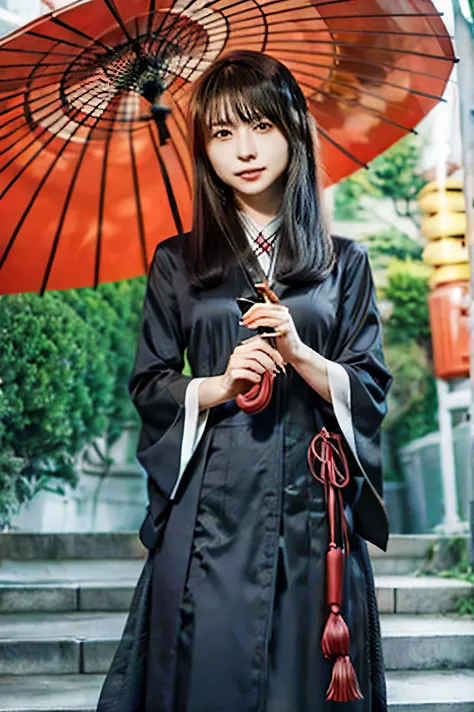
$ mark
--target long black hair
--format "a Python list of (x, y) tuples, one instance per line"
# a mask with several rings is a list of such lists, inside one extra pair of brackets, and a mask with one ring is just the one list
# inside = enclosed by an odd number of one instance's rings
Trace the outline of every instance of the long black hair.
[(278, 255), (275, 270), (275, 278), (285, 283), (305, 284), (320, 281), (330, 273), (335, 261), (334, 245), (325, 223), (315, 155), (315, 134), (311, 130), (305, 97), (291, 72), (276, 59), (256, 51), (240, 50), (226, 54), (207, 69), (197, 82), (190, 101), (189, 112), (190, 131), (194, 161), (194, 207), (193, 226), (186, 248), (186, 264), (191, 282), (196, 288), (209, 288), (221, 282), (235, 259), (229, 240), (230, 234), (243, 260), (249, 259), (250, 248), (238, 217), (232, 191), (215, 173), (207, 156), (206, 145), (211, 125), (219, 121), (229, 122), (235, 117), (246, 123), (253, 123), (266, 118), (281, 130), (289, 145), (289, 163), (282, 177), (283, 195)]

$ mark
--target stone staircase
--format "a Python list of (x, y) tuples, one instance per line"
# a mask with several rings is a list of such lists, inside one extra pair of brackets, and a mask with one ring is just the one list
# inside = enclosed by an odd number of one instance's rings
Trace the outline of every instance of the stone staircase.
[[(36, 535), (38, 534), (2, 534), (0, 543), (0, 712), (95, 712), (99, 691), (124, 625), (134, 586), (143, 565), (145, 553), (134, 533)], [(457, 598), (471, 589), (460, 581), (414, 575), (434, 537), (393, 536), (386, 556), (374, 548), (371, 552), (376, 578), (389, 690), (390, 712), (474, 712), (474, 620), (456, 617), (450, 613)]]

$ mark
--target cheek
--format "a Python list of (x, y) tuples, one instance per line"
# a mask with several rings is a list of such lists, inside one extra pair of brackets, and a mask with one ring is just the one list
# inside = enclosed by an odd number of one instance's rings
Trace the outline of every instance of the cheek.
[(288, 144), (286, 140), (283, 136), (279, 136), (273, 143), (272, 149), (272, 153), (275, 166), (279, 171), (283, 172), (286, 168), (288, 164), (289, 158), (289, 148)]
[(224, 179), (229, 171), (229, 162), (230, 164), (228, 153), (222, 143), (219, 147), (213, 146), (208, 146), (207, 154), (211, 165), (219, 178)]

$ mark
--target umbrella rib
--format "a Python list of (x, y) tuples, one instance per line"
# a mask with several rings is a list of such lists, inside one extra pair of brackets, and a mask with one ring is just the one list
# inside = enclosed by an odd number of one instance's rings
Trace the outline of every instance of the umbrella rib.
[[(314, 4), (308, 5), (308, 3), (304, 2), (300, 5), (295, 7), (291, 0), (288, 0), (289, 7), (286, 9), (280, 9), (273, 12), (265, 12), (267, 17), (275, 14), (279, 15), (288, 12), (292, 12), (300, 10), (306, 10), (310, 12), (318, 5)], [(220, 11), (223, 13), (227, 10), (238, 6), (242, 4), (247, 4), (246, 0), (238, 0), (231, 4), (220, 8)], [(247, 7), (236, 12), (226, 13), (227, 17), (232, 20), (237, 16), (250, 12)], [(270, 0), (264, 4), (265, 11), (270, 6), (277, 4), (282, 5), (285, 0)], [(212, 20), (205, 26), (208, 28), (214, 24), (216, 20)], [(335, 0), (336, 3), (347, 2), (347, 0)], [(312, 20), (312, 17), (309, 17), (308, 20)], [(323, 17), (320, 21), (324, 21)]]
[[(46, 73), (33, 77), (29, 76), (22, 79), (31, 79), (35, 80), (52, 77), (58, 76), (62, 76), (64, 73), (64, 71), (56, 71), (52, 72)], [(0, 82), (5, 83), (15, 81), (19, 81), (11, 78), (4, 77), (0, 78)], [(80, 69), (69, 71), (70, 76), (84, 71), (84, 67)]]
[[(108, 52), (112, 49), (100, 40), (93, 37), (73, 26), (61, 20), (56, 16), (51, 17), (51, 21), (55, 24), (69, 31), (73, 34), (75, 34), (90, 42), (94, 45), (103, 49)], [(56, 40), (61, 42), (63, 40)]]
[[(69, 186), (56, 230), (41, 287), (40, 292), (41, 297), (46, 290), (54, 260), (56, 255), (62, 228), (64, 224), (77, 180), (85, 155), (86, 151), (89, 146), (89, 141), (90, 131), (89, 136), (85, 139), (77, 162), (74, 171), (71, 182)], [(91, 132), (95, 128), (99, 120), (98, 118), (91, 128)]]
[[(319, 89), (312, 94), (306, 97), (307, 100), (316, 105), (316, 97), (318, 93), (328, 97), (329, 98), (347, 105), (351, 107), (358, 107), (370, 114), (375, 116), (383, 122), (387, 123), (405, 131), (417, 135), (418, 133), (415, 129), (404, 126), (388, 118), (374, 109), (372, 109), (363, 105), (358, 102), (352, 102), (342, 97), (333, 95), (323, 90)], [(315, 88), (305, 82), (301, 82), (302, 85), (314, 90)]]
[[(178, 149), (172, 136), (170, 138), (172, 145), (181, 167), (190, 196), (192, 195), (192, 188), (181, 153)], [(187, 138), (181, 128), (178, 122), (175, 120), (175, 125), (183, 140), (183, 141), (187, 143)], [(183, 119), (184, 121), (185, 119), (184, 115), (178, 103), (173, 99), (175, 105), (177, 110)]]
[(102, 58), (106, 55), (97, 52), (92, 49), (65, 39), (60, 39), (34, 31), (30, 30), (24, 34), (43, 39), (45, 39), (51, 42), (56, 46), (60, 44), (64, 44), (84, 51), (89, 52), (99, 58)]
[(77, 55), (49, 50), (39, 50), (41, 49), (34, 50), (30, 50), (22, 48), (14, 48), (4, 47), (0, 46), (0, 52), (15, 53), (41, 55), (48, 55), (59, 56), (74, 59), (76, 59)]
[[(58, 113), (58, 98), (41, 106), (40, 111), (50, 106), (54, 105), (54, 109), (41, 117), (42, 121), (43, 121)], [(3, 155), (13, 148), (18, 143), (22, 140), (23, 136), (22, 136), (7, 147), (0, 150), (0, 156)], [(21, 125), (4, 135), (0, 136), (0, 141), (4, 140), (18, 131), (25, 127)], [(20, 116), (16, 116), (3, 124), (3, 128), (21, 117)], [(93, 98), (96, 99), (102, 96), (100, 90), (94, 94)], [(87, 93), (93, 93), (93, 89), (89, 89)], [(58, 92), (55, 88), (54, 93)], [(51, 125), (54, 125), (54, 120)]]
[(176, 229), (179, 235), (183, 235), (183, 226), (178, 206), (168, 171), (165, 163), (162, 157), (153, 131), (151, 125), (149, 125), (149, 130), (156, 157), (159, 164), (161, 174), (165, 188)]
[[(187, 49), (189, 49), (188, 56), (188, 60), (181, 69), (182, 74), (192, 59), (191, 48), (192, 42), (192, 38), (193, 30), (187, 27), (183, 27), (176, 35), (173, 39), (173, 43), (178, 43), (179, 41), (180, 46), (183, 46), (187, 38), (189, 38), (189, 47), (183, 47), (185, 54)], [(160, 44), (161, 52), (163, 52), (163, 46), (167, 39), (163, 39)], [(206, 40), (206, 52), (208, 47), (209, 42), (209, 38), (207, 35)], [(164, 71), (169, 71), (169, 66), (164, 67)]]
[[(366, 45), (357, 43), (345, 42), (340, 42), (332, 40), (305, 40), (305, 44), (318, 45), (332, 45), (336, 47), (357, 47), (366, 50), (372, 50), (393, 53), (403, 54), (411, 56), (415, 56), (451, 62), (455, 61), (452, 57), (444, 55), (434, 55), (427, 53), (389, 47), (379, 47), (375, 45)], [(270, 40), (277, 44), (284, 43), (288, 44), (288, 40)], [(338, 58), (345, 58), (344, 55), (338, 55)], [(302, 52), (308, 54), (303, 50), (299, 50)], [(289, 41), (292, 43), (295, 41)]]
[[(361, 30), (357, 30), (346, 28), (341, 28), (329, 27), (331, 28), (307, 29), (302, 30), (309, 35), (326, 33), (329, 35), (339, 32), (349, 34), (355, 34), (386, 35), (400, 37), (423, 37), (435, 39), (444, 39), (448, 38), (452, 40), (454, 38), (449, 35), (440, 35), (433, 33), (395, 32), (391, 31)], [(289, 29), (277, 30), (273, 30), (273, 27), (279, 24), (288, 24), (288, 20), (279, 22), (272, 22), (272, 35), (284, 34), (288, 34)], [(251, 34), (241, 34), (245, 29), (239, 32), (233, 33), (233, 38), (245, 39), (258, 36), (259, 33)], [(219, 36), (213, 35), (214, 41)], [(300, 42), (306, 40), (299, 40)]]
[[(287, 12), (291, 10), (306, 9), (310, 11), (314, 8), (320, 7), (324, 5), (332, 5), (344, 3), (347, 3), (347, 0), (329, 0), (329, 1), (320, 3), (312, 2), (310, 4), (306, 3), (302, 4), (299, 8), (291, 7), (286, 10), (282, 10), (282, 12)], [(224, 12), (242, 4), (246, 4), (246, 0), (237, 0), (232, 3), (219, 8), (221, 12)], [(263, 5), (265, 9), (269, 6), (277, 4), (283, 4), (286, 0), (270, 0)], [(237, 13), (232, 13), (226, 16), (230, 17), (234, 17), (244, 12), (248, 12), (248, 10), (241, 10)], [(205, 7), (209, 7), (213, 9), (213, 2), (208, 2)], [(287, 0), (288, 4), (292, 5), (292, 0)]]
[[(90, 63), (89, 65), (85, 64), (79, 64), (75, 63), (76, 66), (71, 69), (71, 64), (62, 66), (66, 66), (66, 70), (50, 72), (35, 76), (29, 75), (28, 80), (38, 80), (47, 77), (62, 76), (66, 74), (69, 76), (73, 76), (77, 74), (81, 74), (88, 71), (90, 75), (92, 69), (93, 70), (101, 69), (100, 63), (97, 65)], [(0, 82), (6, 82), (19, 81), (11, 78), (3, 77), (5, 78), (0, 78)], [(52, 65), (45, 64), (28, 65), (35, 69), (39, 67), (47, 67)], [(21, 79), (25, 80), (26, 76)]]
[[(7, 65), (8, 69), (15, 68), (35, 68), (38, 66), (38, 62), (29, 62), (31, 63), (17, 64), (11, 64)], [(63, 67), (70, 66), (63, 62), (47, 62), (41, 61), (41, 67)], [(88, 64), (78, 65), (84, 67), (88, 67)], [(85, 61), (88, 62), (88, 60)]]
[(134, 192), (135, 200), (136, 204), (138, 225), (142, 256), (144, 272), (148, 270), (147, 256), (145, 234), (143, 212), (140, 195), (136, 157), (133, 142), (133, 136), (132, 132), (129, 132), (129, 136), (130, 152), (132, 169)]
[[(182, 8), (180, 13), (176, 13), (176, 15), (172, 21), (167, 29), (168, 35), (169, 36), (176, 26), (180, 20), (182, 15), (187, 12), (189, 8), (196, 0), (190, 0), (186, 6)], [(172, 15), (172, 11), (175, 7), (177, 0), (173, 0), (171, 5), (164, 14), (160, 26), (154, 32), (154, 36), (159, 36), (163, 27), (167, 21)], [(159, 55), (162, 50), (163, 44), (166, 40), (163, 37), (158, 45), (155, 57)]]
[[(329, 76), (325, 77), (311, 73), (298, 69), (297, 72), (304, 76), (313, 77), (325, 81), (350, 88), (355, 89), (362, 94), (374, 97), (374, 98), (381, 99), (391, 105), (396, 106), (398, 110), (401, 107), (396, 102), (388, 101), (379, 95), (364, 88), (359, 85), (349, 84), (351, 83), (342, 81), (331, 76), (333, 69), (331, 69)], [(412, 89), (408, 89), (402, 86), (390, 82), (382, 81), (377, 84), (385, 85), (403, 90), (405, 92), (446, 103), (448, 101), (442, 97), (441, 97)], [(327, 69), (327, 66), (322, 64), (318, 65), (312, 64), (313, 67)], [(363, 78), (365, 76), (352, 73), (354, 77)]]
[[(39, 97), (32, 99), (28, 102), (30, 106), (35, 103), (54, 95), (58, 90), (56, 86), (54, 89), (47, 93), (43, 94)], [(5, 115), (23, 106), (24, 100), (22, 102), (0, 112), (0, 116)], [(24, 97), (26, 93), (22, 92), (17, 93), (19, 94), (11, 95), (4, 100), (20, 96)], [(42, 108), (50, 106), (52, 102), (47, 103)], [(2, 126), (8, 125), (4, 123)], [(76, 89), (72, 91), (78, 91)]]
[[(16, 238), (34, 203), (46, 181), (66, 148), (70, 143), (64, 142), (51, 164), (42, 177), (22, 215), (13, 232), (2, 256), (0, 259), (0, 271), (4, 265)], [(0, 195), (0, 200), (4, 197), (8, 191), (24, 171), (47, 146), (54, 140), (55, 136), (53, 134), (45, 143), (29, 160), (22, 168), (19, 172), (10, 182)], [(74, 135), (86, 119), (85, 117), (75, 128), (72, 135)]]
[(130, 34), (127, 29), (123, 20), (113, 0), (102, 0), (114, 18), (116, 20), (125, 36), (130, 43), (134, 43), (134, 38)]
[[(9, 190), (22, 174), (50, 143), (57, 137), (53, 133), (50, 138), (38, 150), (21, 168), (17, 174), (4, 189), (0, 195), (0, 201), (4, 197)], [(34, 136), (30, 143), (21, 150), (20, 152), (4, 165), (0, 169), (0, 174), (5, 170), (27, 150), (40, 138), (47, 133), (50, 127), (54, 125), (54, 121), (50, 126), (46, 127), (36, 136)], [(90, 102), (86, 102), (81, 109), (77, 109), (71, 118), (72, 121), (82, 110)], [(83, 120), (84, 121), (88, 119), (88, 114)], [(81, 121), (78, 125), (82, 125)]]
[[(267, 17), (263, 9), (256, 0), (252, 0), (252, 1), (256, 8), (260, 13), (261, 18), (264, 27), (263, 32), (263, 36), (262, 45), (260, 51), (265, 52), (268, 41), (269, 33), (268, 22)], [(260, 33), (261, 35), (261, 30)], [(228, 31), (227, 34), (228, 36)]]
[[(348, 16), (334, 16), (325, 18), (311, 17), (303, 17), (291, 19), (292, 20), (287, 19), (272, 21), (272, 27), (290, 23), (293, 25), (302, 22), (320, 22), (337, 19), (345, 19), (378, 18), (382, 17), (386, 19), (387, 15), (352, 15)], [(431, 13), (427, 14), (414, 15), (418, 17), (432, 17), (434, 16), (438, 17), (442, 15), (442, 13)], [(324, 28), (318, 31), (325, 31), (330, 32), (333, 28)], [(304, 9), (309, 9), (305, 6), (301, 6), (297, 9), (303, 10)], [(399, 17), (412, 17), (413, 15), (407, 15), (403, 14)], [(391, 14), (390, 17), (398, 17), (398, 15)], [(251, 29), (253, 25), (249, 25), (248, 28), (242, 28), (245, 29)], [(319, 30), (311, 30), (310, 32), (317, 31)], [(243, 2), (246, 0), (240, 0)], [(202, 23), (204, 27), (206, 26)], [(432, 36), (437, 36), (433, 34)]]
[(149, 0), (148, 20), (147, 27), (147, 32), (148, 36), (150, 36), (152, 31), (153, 20), (153, 16), (156, 8), (156, 0)]
[(329, 135), (325, 130), (321, 128), (316, 121), (316, 127), (318, 132), (340, 151), (349, 158), (356, 163), (361, 167), (368, 169), (369, 167), (368, 165), (359, 159), (357, 157), (342, 146)]
[[(385, 62), (378, 62), (357, 57), (356, 59), (349, 56), (338, 56), (331, 52), (316, 52), (315, 56), (325, 56), (340, 60), (342, 59), (377, 68), (383, 67), (389, 69), (397, 70), (406, 73), (432, 78), (446, 83), (446, 78), (415, 70), (411, 68), (405, 67), (401, 70), (396, 65), (392, 65)], [(309, 54), (302, 51), (280, 49), (279, 52), (290, 52), (294, 54)], [(310, 62), (302, 62), (295, 57), (293, 61), (310, 66), (314, 65)], [(336, 67), (330, 67), (330, 69), (336, 69)], [(284, 62), (289, 60), (283, 59)], [(341, 67), (337, 68), (341, 71)]]
[(105, 144), (104, 157), (102, 168), (100, 193), (99, 208), (97, 232), (97, 244), (94, 277), (94, 288), (97, 288), (99, 281), (101, 254), (103, 227), (103, 223), (105, 204), (105, 195), (107, 172), (107, 163), (112, 133), (111, 131), (107, 136)]
[[(0, 259), (0, 270), (2, 269), (18, 234), (43, 186), (57, 162), (68, 144), (64, 143), (51, 165), (41, 179), (32, 196), (13, 232), (2, 256)], [(2, 198), (8, 188), (2, 193)]]
[[(219, 10), (214, 11), (220, 14), (221, 18), (225, 25), (224, 42), (227, 42), (229, 35), (229, 23), (227, 17)], [(192, 36), (193, 28), (183, 28), (183, 35), (181, 36), (181, 40), (185, 40), (187, 36)], [(206, 40), (205, 49), (202, 54), (200, 62), (202, 61), (202, 58), (208, 50), (210, 45), (210, 35), (206, 32)], [(191, 53), (189, 53), (189, 57), (183, 68), (181, 70), (181, 75), (192, 59)], [(180, 33), (178, 32), (176, 36), (177, 41), (180, 37)], [(256, 0), (252, 0), (255, 4), (256, 4)], [(163, 41), (160, 46), (162, 47)]]
[[(310, 12), (314, 5), (308, 6), (305, 2), (297, 7), (291, 6), (291, 5), (286, 9), (280, 9), (270, 12), (266, 12), (267, 17), (275, 15), (284, 15), (285, 13), (303, 10)], [(227, 15), (230, 19), (249, 12), (249, 9), (246, 8), (234, 13)], [(312, 15), (303, 19), (310, 22), (317, 21), (326, 22), (329, 18), (314, 18)], [(271, 1), (265, 4), (265, 8), (275, 4), (282, 5), (282, 0), (269, 0)], [(205, 25), (202, 23), (207, 29), (216, 22), (214, 20)], [(234, 23), (234, 26), (238, 26), (241, 22), (245, 22), (247, 20), (242, 20)], [(352, 19), (357, 19), (361, 16), (355, 15), (348, 17)], [(245, 0), (239, 0), (238, 4), (247, 2)], [(391, 16), (384, 15), (380, 15), (386, 19)], [(345, 16), (335, 16), (339, 19)], [(408, 15), (401, 15), (402, 17), (406, 17)], [(294, 22), (291, 20), (287, 20), (287, 22)], [(225, 7), (220, 10), (225, 11)]]

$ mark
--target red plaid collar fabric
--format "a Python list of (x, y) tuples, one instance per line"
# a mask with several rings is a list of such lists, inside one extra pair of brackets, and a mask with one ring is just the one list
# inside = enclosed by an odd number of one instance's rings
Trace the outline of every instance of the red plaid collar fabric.
[(273, 251), (277, 235), (277, 231), (276, 231), (267, 238), (262, 232), (259, 232), (257, 236), (253, 238), (251, 238), (253, 243), (254, 251), (257, 257), (264, 253), (271, 253)]
[(251, 218), (242, 211), (239, 211), (240, 220), (251, 245), (257, 257), (264, 255), (271, 256), (277, 241), (278, 233), (281, 222), (281, 216), (277, 216), (270, 221), (263, 229), (259, 229)]

